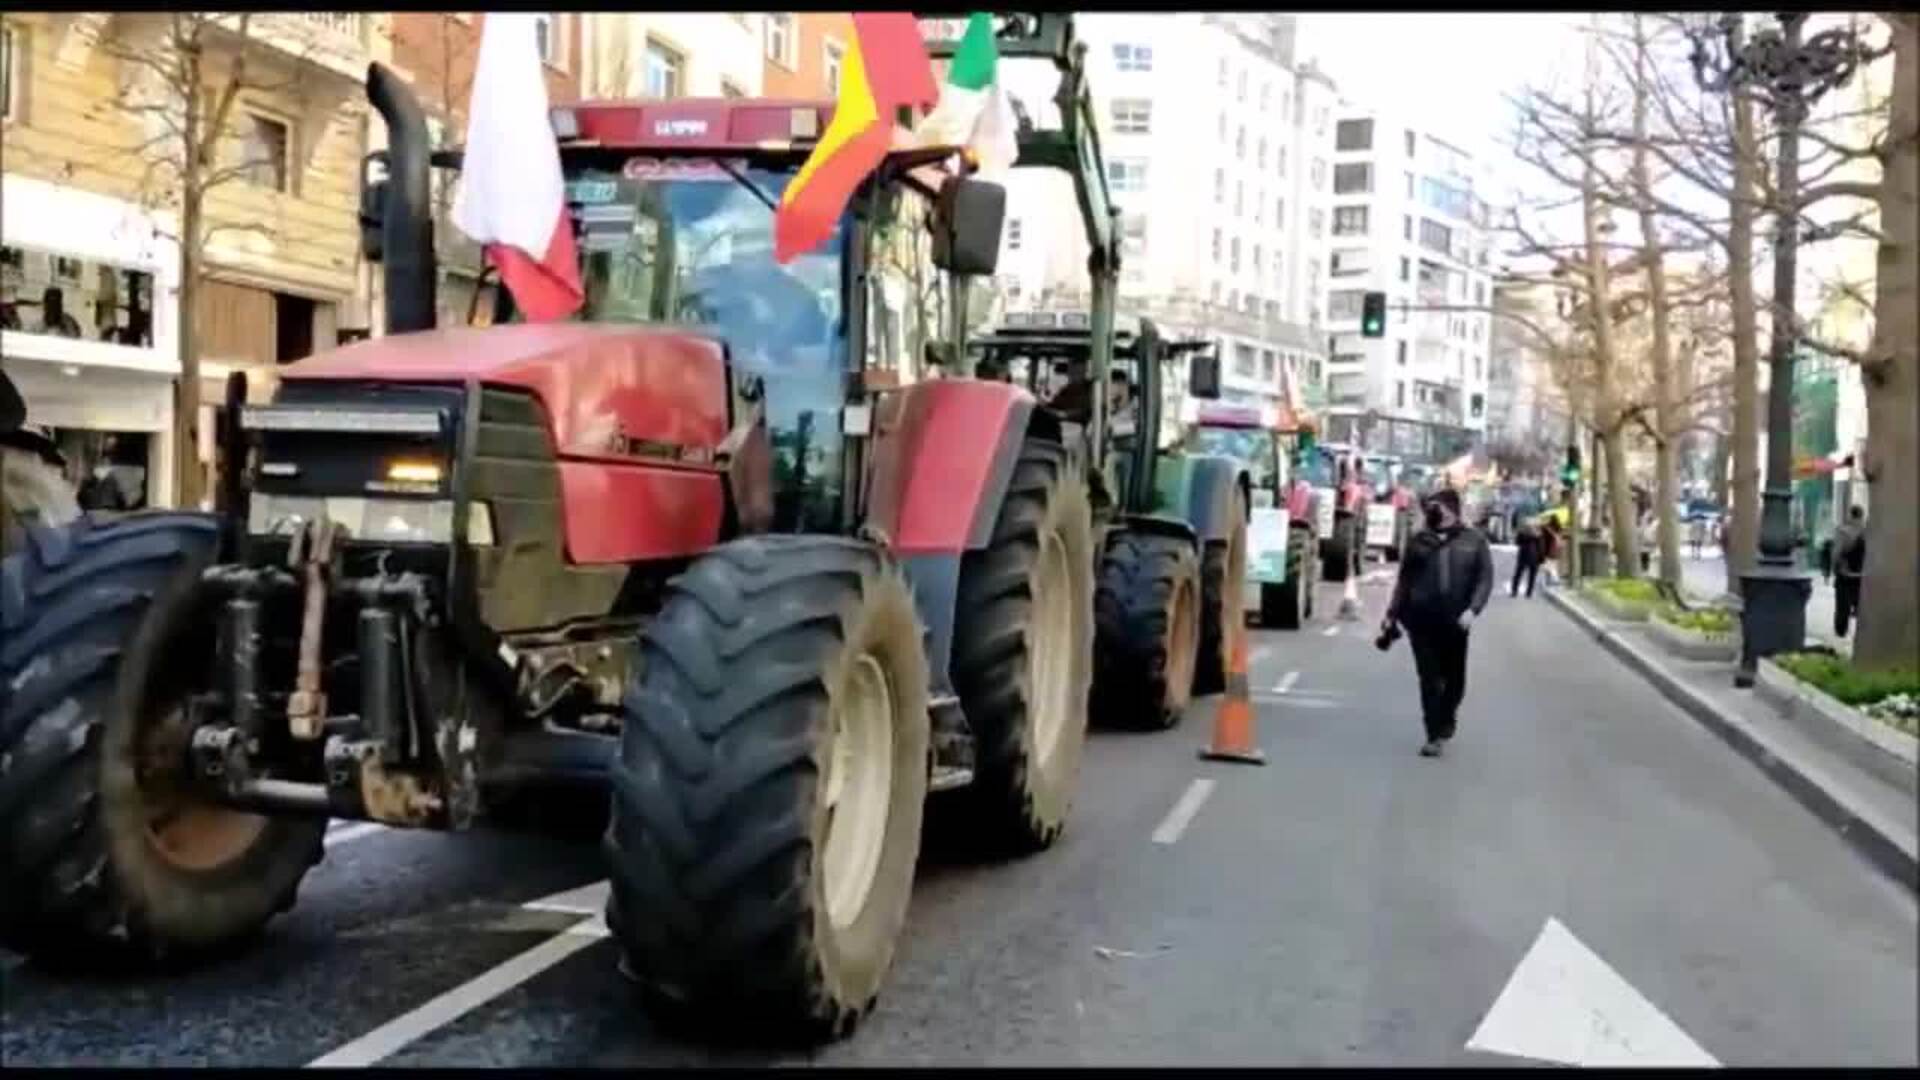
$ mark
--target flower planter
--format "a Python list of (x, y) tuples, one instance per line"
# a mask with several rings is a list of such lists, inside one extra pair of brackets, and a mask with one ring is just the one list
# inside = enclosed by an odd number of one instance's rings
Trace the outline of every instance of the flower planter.
[(1648, 613), (1646, 609), (1626, 605), (1600, 590), (1583, 588), (1579, 591), (1580, 599), (1606, 618), (1615, 621), (1641, 623), (1648, 621)]
[(1799, 679), (1773, 661), (1763, 658), (1758, 664), (1756, 690), (1786, 717), (1803, 722), (1826, 725), (1851, 737), (1854, 744), (1878, 752), (1881, 763), (1901, 765), (1909, 774), (1920, 761), (1920, 739), (1873, 718)]
[(1650, 636), (1666, 651), (1687, 660), (1700, 661), (1731, 662), (1738, 656), (1739, 642), (1736, 635), (1710, 635), (1671, 623), (1655, 615), (1646, 621)]

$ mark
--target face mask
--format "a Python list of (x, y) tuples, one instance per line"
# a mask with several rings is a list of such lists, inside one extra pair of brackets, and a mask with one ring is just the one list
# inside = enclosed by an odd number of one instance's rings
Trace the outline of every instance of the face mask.
[(1428, 527), (1435, 530), (1442, 528), (1445, 522), (1444, 510), (1436, 506), (1428, 506), (1425, 511), (1425, 520)]

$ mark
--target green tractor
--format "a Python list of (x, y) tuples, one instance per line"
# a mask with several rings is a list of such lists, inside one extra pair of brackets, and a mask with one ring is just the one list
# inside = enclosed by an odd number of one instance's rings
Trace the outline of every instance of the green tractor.
[[(1147, 318), (1112, 336), (1112, 367), (1103, 381), (1093, 373), (1095, 339), (1091, 328), (1069, 314), (1070, 327), (1008, 326), (969, 342), (979, 375), (1023, 384), (1060, 418), (1068, 446), (1086, 461), (1101, 557), (1096, 597), (1094, 715), (1111, 726), (1150, 729), (1175, 727), (1190, 696), (1223, 689), (1231, 634), (1241, 627), (1250, 498), (1248, 469), (1231, 456), (1189, 453), (1180, 446), (1177, 427), (1162, 420), (1169, 373), (1190, 366), (1189, 394), (1205, 399), (1218, 398), (1219, 365), (1202, 342), (1169, 342)], [(1085, 425), (1096, 400), (1108, 406), (1110, 424), (1097, 441)]]

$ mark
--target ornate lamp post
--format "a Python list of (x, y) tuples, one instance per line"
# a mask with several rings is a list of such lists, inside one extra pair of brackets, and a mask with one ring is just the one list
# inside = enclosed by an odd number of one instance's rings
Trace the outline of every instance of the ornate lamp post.
[(1805, 639), (1805, 605), (1811, 590), (1811, 576), (1796, 563), (1791, 522), (1792, 410), (1795, 288), (1799, 211), (1799, 130), (1812, 105), (1821, 95), (1845, 83), (1867, 53), (1850, 29), (1831, 29), (1802, 40), (1805, 13), (1776, 13), (1779, 28), (1757, 30), (1750, 40), (1742, 41), (1741, 15), (1729, 12), (1717, 20), (1718, 42), (1709, 29), (1696, 34), (1691, 59), (1698, 83), (1709, 92), (1744, 87), (1774, 114), (1778, 128), (1772, 329), (1770, 342), (1767, 417), (1768, 451), (1757, 557), (1754, 567), (1742, 576), (1742, 654), (1736, 685), (1751, 686), (1759, 657), (1801, 648)]

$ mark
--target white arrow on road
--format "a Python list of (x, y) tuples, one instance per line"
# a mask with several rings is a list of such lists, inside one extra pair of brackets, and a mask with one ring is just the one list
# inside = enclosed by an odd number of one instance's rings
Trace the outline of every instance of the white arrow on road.
[(1719, 1067), (1718, 1062), (1556, 919), (1550, 917), (1465, 1048), (1574, 1066), (1670, 1066)]

